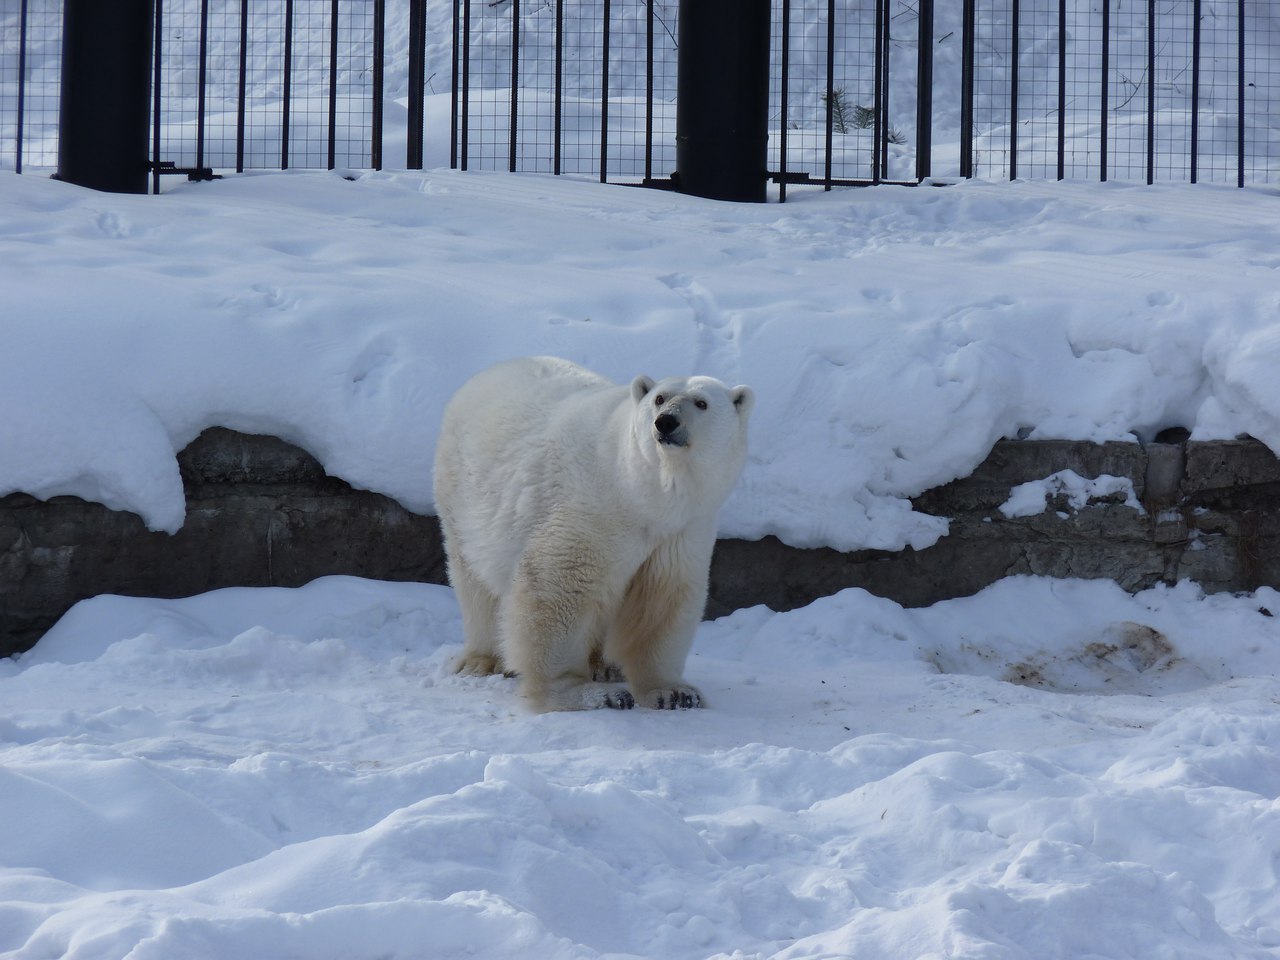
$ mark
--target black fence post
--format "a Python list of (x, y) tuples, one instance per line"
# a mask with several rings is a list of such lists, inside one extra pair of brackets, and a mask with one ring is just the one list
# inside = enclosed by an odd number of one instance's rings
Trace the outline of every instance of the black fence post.
[(917, 110), (916, 119), (916, 179), (922, 181), (931, 176), (932, 132), (932, 114), (934, 10), (934, 0), (920, 0), (918, 8)]
[(64, 11), (58, 161), (58, 179), (99, 190), (124, 193), (146, 193), (148, 188), (148, 140), (153, 0), (65, 0)]
[(758, 202), (766, 201), (767, 172), (770, 0), (681, 0), (679, 8), (679, 49), (677, 71), (676, 166), (675, 185), (680, 192), (713, 199)]
[(26, 78), (26, 58), (28, 31), (28, 0), (21, 0), (18, 51), (17, 93), (14, 155), (15, 159), (15, 173), (21, 174), (23, 162), (24, 113), (26, 94), (25, 88)]
[(974, 118), (975, 68), (975, 41), (976, 17), (975, 0), (963, 0), (962, 25), (962, 57), (960, 135), (960, 176), (971, 179), (974, 175)]

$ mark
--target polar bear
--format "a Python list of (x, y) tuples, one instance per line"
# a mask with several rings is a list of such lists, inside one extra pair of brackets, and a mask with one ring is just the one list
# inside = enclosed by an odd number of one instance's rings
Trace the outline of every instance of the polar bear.
[(538, 711), (643, 706), (672, 709), (702, 706), (701, 692), (682, 680), (685, 661), (704, 608), (718, 512), (743, 467), (753, 390), (701, 376), (655, 380), (641, 375), (624, 387), (561, 358), (535, 357), (503, 362), (476, 375), (459, 389), (446, 408), (434, 465), (435, 498), (445, 541), (449, 576), (461, 606), (466, 644), (456, 670), (472, 674), (515, 672), (524, 693)]

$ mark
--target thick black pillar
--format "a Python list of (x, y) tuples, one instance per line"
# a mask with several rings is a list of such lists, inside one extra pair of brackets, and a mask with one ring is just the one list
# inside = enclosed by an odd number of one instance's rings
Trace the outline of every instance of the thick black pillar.
[(681, 192), (712, 199), (761, 202), (766, 199), (767, 172), (770, 0), (681, 0), (679, 7), (679, 45), (677, 79), (676, 167), (675, 186)]
[[(413, 170), (424, 169), (425, 96), (426, 78), (425, 72), (426, 16), (426, 0), (409, 0), (408, 96), (407, 100), (408, 114), (406, 168)], [(454, 46), (457, 46), (457, 21), (455, 0)], [(456, 91), (456, 52), (455, 48), (455, 81), (454, 88)]]
[(147, 193), (148, 181), (148, 136), (153, 0), (65, 0), (61, 81), (58, 166), (58, 179), (95, 189), (126, 193)]

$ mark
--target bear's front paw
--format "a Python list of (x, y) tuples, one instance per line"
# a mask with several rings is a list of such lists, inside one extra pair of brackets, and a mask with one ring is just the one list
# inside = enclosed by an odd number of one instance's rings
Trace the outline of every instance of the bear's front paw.
[(679, 684), (669, 687), (664, 687), (649, 691), (643, 698), (644, 704), (650, 708), (662, 710), (687, 709), (703, 707), (702, 695), (698, 689), (689, 685)]
[(635, 701), (630, 691), (625, 686), (608, 689), (603, 698), (603, 706), (612, 709), (632, 709), (635, 705)]

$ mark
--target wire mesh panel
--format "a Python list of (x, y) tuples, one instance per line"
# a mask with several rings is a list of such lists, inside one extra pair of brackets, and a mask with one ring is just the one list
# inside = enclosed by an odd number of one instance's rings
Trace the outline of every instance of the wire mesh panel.
[[(152, 75), (153, 162), (189, 173), (201, 170), (298, 167), (381, 167), (383, 0), (163, 0), (156, 4)], [(0, 168), (15, 169), (56, 169), (62, 36), (61, 0), (9, 0), (0, 6)]]
[[(459, 0), (460, 93), (455, 113), (457, 164), (464, 168), (545, 171), (636, 182), (666, 179), (674, 170), (678, 37), (678, 0), (501, 0), (497, 3)], [(780, 182), (842, 183), (911, 178), (916, 130), (915, 76), (919, 57), (920, 22), (917, 3), (904, 0), (872, 0), (863, 4), (832, 0), (774, 0), (772, 14), (769, 165)]]
[(676, 132), (677, 37), (678, 21), (676, 0), (621, 4), (616, 0), (610, 6), (610, 90), (608, 135), (605, 145), (610, 180), (629, 182), (668, 177), (675, 170)]
[(1148, 135), (1147, 124), (1147, 97), (1152, 77), (1148, 56), (1148, 41), (1154, 42), (1154, 32), (1149, 33), (1147, 3), (1117, 3), (1112, 0), (1110, 13), (1109, 52), (1109, 94), (1107, 102), (1108, 152), (1106, 160), (1109, 179), (1138, 180), (1145, 178)]
[(560, 87), (563, 97), (561, 108), (561, 126), (553, 132), (554, 149), (562, 158), (557, 172), (596, 177), (600, 175), (599, 155), (606, 118), (604, 112), (605, 98), (603, 4), (587, 4), (559, 0), (564, 8), (561, 35), (557, 38), (560, 51)]
[(241, 45), (238, 51), (238, 64), (243, 81), (244, 96), (241, 100), (237, 91), (235, 166), (237, 170), (257, 168), (278, 168), (288, 162), (288, 141), (285, 136), (286, 90), (292, 93), (285, 64), (291, 60), (286, 42), (286, 26), (293, 26), (284, 0), (255, 0), (246, 10), (243, 5), (239, 29)]
[(513, 59), (516, 63), (515, 82), (519, 82), (519, 44), (518, 26), (522, 18), (521, 5), (517, 0), (490, 3), (485, 0), (462, 0), (460, 22), (454, 27), (462, 32), (461, 48), (464, 60), (460, 78), (461, 85), (460, 110), (461, 165), (463, 169), (507, 169), (511, 166), (512, 139), (510, 135), (513, 116)]
[(456, 108), (458, 165), (466, 169), (499, 169), (579, 175), (617, 181), (640, 181), (669, 174), (675, 160), (676, 0), (502, 0), (494, 4), (462, 0), (455, 28), (460, 34), (459, 98)]
[(919, 58), (919, 6), (913, 2), (880, 0), (854, 4), (829, 0), (777, 0), (773, 10), (773, 62), (770, 161), (782, 182), (858, 183), (912, 179), (916, 136), (917, 67)]
[(1280, 183), (1280, 8), (1275, 3), (1259, 2), (1245, 4), (1242, 27), (1238, 30), (1237, 43), (1241, 50), (1239, 58), (1245, 65), (1237, 77), (1240, 116), (1237, 127), (1239, 161), (1237, 171), (1237, 183)]
[(970, 23), (974, 53), (971, 105), (973, 117), (973, 173), (989, 177), (1048, 176), (1157, 181), (1274, 182), (1280, 174), (1280, 125), (1274, 115), (1280, 80), (1273, 65), (1280, 38), (1280, 10), (1261, 0), (978, 0)]
[(376, 120), (380, 95), (380, 3), (368, 0), (166, 0), (157, 11), (157, 50), (155, 75), (156, 151), (158, 160), (181, 169), (218, 168), (350, 167), (367, 168), (379, 165)]
[(1101, 131), (1104, 116), (1102, 86), (1097, 79), (1103, 75), (1104, 62), (1102, 38), (1103, 19), (1094, 7), (1077, 4), (1059, 13), (1057, 77), (1059, 95), (1055, 151), (1059, 160), (1053, 174), (1059, 179), (1099, 178), (1103, 168)]
[(994, 0), (981, 5), (981, 13), (965, 26), (970, 30), (973, 64), (970, 96), (973, 130), (972, 161), (974, 174), (978, 176), (998, 176), (1016, 165), (1013, 136), (1017, 122), (1011, 108), (1018, 101), (1014, 98), (1015, 36), (1015, 5), (1013, 0)]
[(62, 4), (59, 0), (7, 0), (0, 7), (0, 169), (47, 171), (56, 168), (61, 60)]

